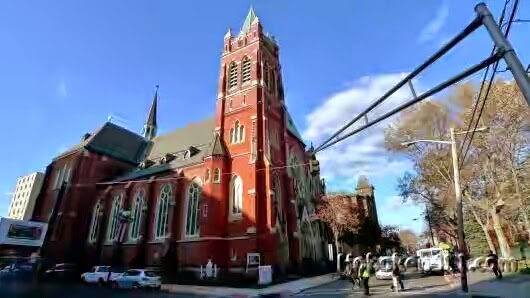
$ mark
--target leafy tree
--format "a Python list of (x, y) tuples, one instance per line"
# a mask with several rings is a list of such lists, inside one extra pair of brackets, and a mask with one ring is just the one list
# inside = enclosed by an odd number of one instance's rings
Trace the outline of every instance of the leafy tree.
[(401, 245), (401, 243), (399, 235), (400, 230), (398, 229), (400, 228), (395, 225), (385, 225), (381, 227), (381, 247), (383, 251), (390, 249), (394, 251), (396, 251)]
[(330, 229), (333, 235), (337, 249), (339, 248), (339, 238), (346, 232), (358, 233), (361, 221), (361, 215), (360, 208), (358, 207), (353, 199), (353, 195), (342, 193), (336, 193), (334, 194), (329, 194), (321, 200), (320, 204), (316, 211), (316, 217), (326, 224)]
[[(479, 123), (472, 119), (473, 107), (485, 98), (477, 98), (477, 85), (467, 84), (456, 87), (445, 100), (424, 102), (402, 113), (399, 117), (385, 132), (386, 145), (389, 150), (408, 157), (414, 165), (414, 174), (407, 173), (398, 183), (398, 188), (403, 198), (426, 205), (431, 211), (433, 224), (437, 233), (455, 237), (456, 226), (455, 216), (454, 185), (450, 147), (444, 144), (424, 142), (407, 147), (400, 145), (404, 142), (421, 139), (448, 140), (448, 129), (453, 126), (457, 131), (466, 130), (471, 122), (470, 128), (486, 126), (491, 129), (487, 132), (475, 133), (468, 150), (462, 150), (468, 154), (460, 169), (461, 181), (465, 211), (465, 221), (481, 229), (468, 229), (468, 239), (485, 239), (489, 248), (495, 250), (495, 243), (499, 244), (500, 252), (503, 256), (510, 256), (509, 241), (505, 231), (514, 231), (513, 222), (521, 221), (528, 228), (529, 179), (528, 162), (530, 149), (530, 111), (515, 84), (508, 82), (499, 81), (494, 83), (490, 92)], [(489, 229), (494, 231), (496, 241), (490, 237)], [(465, 136), (460, 136), (458, 142), (462, 142)], [(478, 234), (479, 230), (483, 232), (480, 238)]]
[(418, 243), (418, 236), (411, 230), (409, 229), (399, 230), (398, 236), (401, 244), (408, 252), (411, 252), (415, 250)]

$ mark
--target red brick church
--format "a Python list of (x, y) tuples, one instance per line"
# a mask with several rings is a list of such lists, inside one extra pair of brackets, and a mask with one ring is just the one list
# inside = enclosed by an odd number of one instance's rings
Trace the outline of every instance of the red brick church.
[[(109, 262), (117, 242), (121, 243), (124, 262), (129, 264), (139, 258), (148, 265), (156, 262), (159, 256), (173, 258), (180, 268), (196, 268), (207, 263), (209, 258), (221, 268), (237, 271), (246, 269), (247, 260), (259, 255), (262, 264), (287, 266), (301, 263), (303, 259), (317, 261), (327, 258), (327, 234), (323, 226), (311, 218), (324, 187), (319, 176), (310, 174), (308, 164), (310, 155), (286, 107), (279, 57), (279, 48), (273, 37), (264, 32), (261, 22), (251, 8), (240, 31), (235, 35), (229, 30), (224, 37), (215, 113), (214, 117), (190, 124), (163, 135), (157, 135), (157, 107), (162, 104), (156, 91), (141, 136), (109, 121), (92, 133), (85, 134), (77, 145), (54, 159), (47, 169), (45, 184), (35, 207), (34, 220), (50, 221), (49, 234), (45, 250), (49, 258), (59, 261), (69, 258), (90, 265)], [(120, 213), (128, 212), (128, 224), (120, 225)]]

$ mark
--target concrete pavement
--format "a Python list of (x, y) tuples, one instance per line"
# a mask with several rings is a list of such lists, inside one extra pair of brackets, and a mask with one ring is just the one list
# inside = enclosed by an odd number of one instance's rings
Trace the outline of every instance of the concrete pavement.
[(202, 297), (228, 297), (232, 296), (247, 297), (256, 297), (263, 295), (277, 294), (281, 293), (288, 296), (293, 295), (308, 289), (325, 285), (337, 281), (337, 279), (333, 279), (333, 273), (324, 275), (308, 278), (298, 280), (276, 285), (261, 289), (230, 288), (226, 287), (195, 286), (185, 285), (163, 285), (162, 290), (170, 293), (181, 294), (190, 294), (198, 295)]
[[(476, 273), (470, 274), (469, 281), (469, 293), (465, 294), (461, 294), (459, 276), (425, 276), (409, 273), (404, 281), (405, 285), (405, 291), (395, 293), (390, 290), (391, 281), (378, 281), (374, 279), (370, 279), (370, 288), (371, 296), (380, 297), (396, 296), (409, 297), (501, 297), (511, 298), (530, 297), (530, 276), (518, 274), (507, 274), (504, 279), (500, 280), (495, 279), (491, 273)], [(358, 297), (362, 296), (362, 289), (351, 290), (351, 284), (347, 281), (338, 281), (333, 283), (303, 291), (294, 296), (299, 297), (309, 297), (314, 298), (335, 297), (339, 298), (346, 297)]]

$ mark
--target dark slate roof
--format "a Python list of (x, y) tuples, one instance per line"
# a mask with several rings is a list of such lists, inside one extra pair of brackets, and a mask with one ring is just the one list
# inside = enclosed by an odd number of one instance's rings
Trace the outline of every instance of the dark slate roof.
[[(139, 168), (115, 180), (116, 181), (125, 181), (135, 179), (189, 166), (203, 162), (203, 158), (207, 155), (212, 142), (215, 143), (214, 133), (215, 123), (215, 119), (211, 118), (206, 120), (189, 124), (185, 127), (173, 131), (156, 137), (151, 141), (149, 151), (147, 158), (156, 164), (144, 169)], [(176, 157), (168, 163), (164, 164), (160, 164), (161, 159), (169, 153)], [(197, 152), (188, 157), (185, 155), (191, 147), (197, 148)]]
[(198, 122), (193, 122), (182, 128), (177, 129), (171, 132), (155, 137), (152, 141), (152, 145), (148, 154), (148, 159), (153, 160), (163, 157), (164, 154), (169, 153), (176, 153), (187, 150), (189, 146), (207, 145), (212, 141), (214, 134), (215, 122), (215, 118), (211, 118), (206, 120)]
[(108, 122), (77, 144), (65, 152), (62, 153), (53, 160), (56, 160), (68, 154), (83, 148), (92, 151), (112, 157), (121, 161), (133, 164), (138, 164), (143, 158), (146, 149), (147, 143), (142, 137), (135, 133), (110, 122)]
[(305, 144), (303, 140), (301, 135), (298, 130), (289, 112), (286, 109), (287, 126), (287, 130), (301, 142), (304, 146), (305, 148)]
[(113, 157), (119, 160), (133, 164), (137, 164), (142, 160), (146, 150), (147, 142), (144, 138), (137, 134), (110, 122), (108, 122), (102, 126), (100, 130), (90, 137), (85, 147), (88, 150)]

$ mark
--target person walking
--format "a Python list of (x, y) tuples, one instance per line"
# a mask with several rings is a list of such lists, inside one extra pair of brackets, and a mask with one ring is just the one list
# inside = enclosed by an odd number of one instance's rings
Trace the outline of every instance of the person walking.
[(394, 262), (392, 266), (392, 277), (393, 283), (391, 287), (391, 290), (394, 291), (399, 292), (399, 289), (404, 290), (404, 286), (403, 281), (401, 277), (401, 271), (397, 262)]
[(486, 259), (487, 261), (487, 266), (492, 269), (493, 272), (498, 279), (502, 279), (502, 272), (499, 267), (498, 258), (498, 257), (494, 252), (490, 250), (490, 252)]
[(370, 295), (369, 290), (369, 279), (372, 269), (373, 268), (371, 264), (366, 261), (367, 260), (361, 259), (361, 264), (359, 268), (359, 272), (358, 274), (359, 278), (361, 278), (363, 288), (365, 297)]
[(361, 287), (361, 282), (359, 276), (359, 267), (357, 262), (355, 261), (352, 262), (351, 276), (350, 276), (352, 284), (352, 290), (354, 290), (356, 286)]

